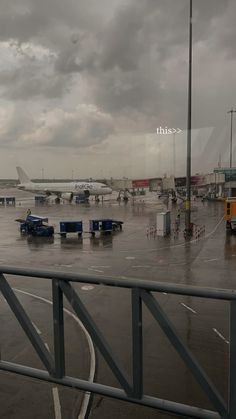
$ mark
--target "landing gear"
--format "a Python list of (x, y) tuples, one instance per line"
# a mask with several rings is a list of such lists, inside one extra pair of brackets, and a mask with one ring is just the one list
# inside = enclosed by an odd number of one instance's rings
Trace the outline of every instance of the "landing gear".
[(95, 195), (95, 202), (98, 202), (96, 203), (100, 202), (99, 196), (97, 195)]
[(124, 190), (120, 190), (118, 194), (117, 201), (120, 202), (122, 198), (122, 194), (123, 196), (123, 200), (126, 204), (127, 203), (129, 199), (128, 194), (129, 191), (126, 189)]
[(56, 204), (60, 204), (60, 198), (58, 196), (56, 199), (55, 197), (55, 202)]

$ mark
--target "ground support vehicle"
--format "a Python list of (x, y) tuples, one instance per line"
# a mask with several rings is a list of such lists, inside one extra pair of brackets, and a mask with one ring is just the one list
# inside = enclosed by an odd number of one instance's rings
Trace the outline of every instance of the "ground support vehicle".
[(37, 237), (51, 237), (54, 233), (54, 227), (46, 224), (44, 224), (48, 222), (48, 218), (35, 215), (29, 215), (24, 219), (17, 219), (16, 221), (20, 223), (20, 231), (22, 235), (29, 235)]
[(230, 197), (232, 198), (228, 198), (225, 200), (224, 213), (224, 217), (226, 221), (226, 229), (232, 232), (236, 232), (236, 197)]

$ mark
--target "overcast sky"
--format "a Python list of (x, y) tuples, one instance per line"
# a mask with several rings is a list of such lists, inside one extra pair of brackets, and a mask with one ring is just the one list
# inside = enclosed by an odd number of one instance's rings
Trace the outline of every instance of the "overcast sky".
[[(188, 67), (188, 24), (189, 0), (66, 0), (0, 0), (0, 140), (1, 144), (0, 163), (0, 177), (16, 177), (15, 165), (20, 165), (33, 177), (40, 177), (44, 168), (44, 177), (71, 177), (73, 172), (74, 178), (95, 177), (134, 177), (158, 176), (166, 174), (185, 175)], [(226, 112), (236, 104), (236, 0), (193, 0), (193, 173), (211, 171), (218, 163), (220, 155), (222, 164), (229, 164), (230, 117)], [(177, 135), (156, 135), (156, 127), (180, 128), (183, 132)], [(236, 166), (236, 146), (233, 160)]]

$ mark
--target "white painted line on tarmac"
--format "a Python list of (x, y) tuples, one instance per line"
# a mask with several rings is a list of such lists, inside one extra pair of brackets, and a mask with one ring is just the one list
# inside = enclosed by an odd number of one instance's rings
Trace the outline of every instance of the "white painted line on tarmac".
[(150, 266), (148, 265), (133, 265), (132, 268), (150, 268)]
[(80, 288), (85, 291), (89, 291), (94, 289), (94, 286), (90, 285), (85, 285)]
[(218, 227), (220, 225), (224, 218), (224, 216), (222, 216), (222, 217), (216, 225), (215, 227), (212, 231), (205, 235), (205, 238), (209, 237), (213, 234), (214, 234)]
[[(80, 327), (83, 331), (86, 337), (88, 344), (91, 358), (89, 375), (88, 380), (88, 381), (92, 382), (94, 381), (95, 373), (95, 364), (96, 362), (95, 351), (93, 343), (91, 337), (81, 321), (79, 320), (77, 316), (72, 313), (72, 312), (65, 308), (63, 308), (63, 311), (73, 318), (79, 325)], [(83, 419), (85, 418), (89, 403), (91, 393), (90, 392), (86, 392), (83, 399), (81, 409), (78, 416), (78, 419)], [(28, 296), (35, 298), (48, 304), (52, 305), (52, 301), (48, 300), (44, 298), (16, 288), (13, 288), (14, 290), (15, 291)]]
[(57, 266), (65, 267), (69, 267), (67, 268), (74, 266), (71, 264), (60, 264)]
[(48, 352), (50, 352), (50, 350), (49, 345), (45, 342), (44, 342), (46, 349), (47, 347)]
[(94, 269), (99, 268), (109, 268), (112, 266), (106, 265), (92, 265), (91, 268), (96, 268)]
[(162, 292), (163, 295), (169, 295), (165, 292)]
[(90, 268), (87, 269), (94, 272), (103, 273), (104, 273), (104, 271), (96, 269)]
[(195, 314), (197, 314), (197, 312), (187, 305), (183, 303), (179, 303), (188, 310)]
[(34, 322), (32, 322), (33, 325), (39, 335), (43, 334), (42, 333), (39, 328), (38, 328)]
[(207, 262), (211, 262), (219, 260), (219, 258), (215, 258), (211, 259), (207, 259), (203, 261), (206, 263)]
[(62, 418), (61, 413), (61, 408), (59, 396), (58, 389), (57, 387), (53, 387), (52, 390), (54, 406), (55, 419), (60, 419)]
[(127, 260), (133, 260), (137, 258), (132, 256), (128, 256), (124, 258)]
[(215, 328), (213, 328), (213, 330), (225, 343), (229, 344), (229, 341)]

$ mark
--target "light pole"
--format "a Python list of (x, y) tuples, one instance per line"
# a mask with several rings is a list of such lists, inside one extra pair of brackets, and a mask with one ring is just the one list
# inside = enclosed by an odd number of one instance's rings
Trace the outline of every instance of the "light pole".
[(191, 236), (192, 231), (191, 230), (191, 116), (192, 94), (192, 0), (190, 0), (189, 26), (189, 63), (188, 86), (188, 116), (187, 139), (187, 157), (186, 180), (186, 207), (185, 228), (187, 236)]
[[(232, 114), (231, 115), (231, 122), (230, 139), (230, 169), (232, 168), (232, 143), (233, 127), (233, 113), (236, 112), (232, 107), (231, 110), (226, 113), (228, 113)], [(230, 198), (232, 195), (232, 189), (230, 186), (229, 193)], [(230, 183), (231, 181), (231, 173), (232, 175), (231, 170), (230, 171)]]
[(175, 132), (173, 135), (173, 174), (175, 178), (176, 166), (176, 158), (175, 143)]
[(233, 126), (233, 113), (236, 113), (236, 109), (235, 111), (233, 108), (231, 110), (226, 113), (230, 113), (231, 115), (231, 125), (230, 140), (230, 168), (232, 168), (232, 142)]

